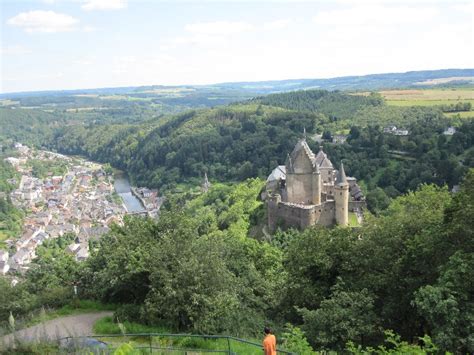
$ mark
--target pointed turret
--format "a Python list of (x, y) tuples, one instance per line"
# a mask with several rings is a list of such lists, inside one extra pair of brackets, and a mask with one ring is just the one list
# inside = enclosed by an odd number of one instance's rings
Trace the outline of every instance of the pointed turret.
[(341, 166), (337, 175), (336, 180), (336, 184), (339, 185), (348, 185), (347, 178), (344, 169), (343, 164), (341, 161)]
[(336, 207), (335, 215), (336, 223), (340, 225), (348, 225), (348, 219), (349, 197), (349, 186), (342, 162), (338, 173), (336, 178), (336, 182), (334, 187), (334, 191), (335, 209)]
[(211, 184), (208, 179), (207, 172), (205, 172), (204, 178), (202, 186), (202, 191), (204, 192), (208, 192), (208, 191), (211, 186)]

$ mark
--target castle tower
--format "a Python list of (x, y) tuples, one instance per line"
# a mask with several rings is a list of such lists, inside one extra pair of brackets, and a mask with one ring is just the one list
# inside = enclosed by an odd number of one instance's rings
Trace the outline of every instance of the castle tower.
[(286, 168), (286, 182), (287, 202), (309, 205), (313, 203), (313, 173), (315, 168), (314, 163), (314, 155), (304, 137), (298, 141), (298, 142), (292, 152), (288, 157), (285, 164)]
[(334, 188), (335, 212), (336, 223), (344, 226), (348, 225), (349, 185), (347, 180), (342, 162), (341, 161), (341, 166), (337, 176)]
[(205, 172), (205, 174), (203, 182), (201, 188), (202, 192), (207, 193), (209, 189), (211, 186), (211, 184), (208, 179), (207, 172)]
[(312, 177), (312, 203), (315, 205), (320, 205), (321, 203), (321, 176), (319, 168), (317, 164), (315, 164), (315, 166)]

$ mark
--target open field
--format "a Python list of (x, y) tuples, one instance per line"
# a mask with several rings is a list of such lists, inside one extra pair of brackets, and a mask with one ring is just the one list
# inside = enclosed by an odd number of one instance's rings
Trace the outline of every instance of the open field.
[(457, 89), (453, 88), (451, 89), (424, 89), (388, 90), (378, 92), (387, 100), (392, 101), (408, 100), (413, 101), (419, 100), (426, 101), (453, 100), (455, 101), (466, 100), (474, 100), (474, 89)]
[(0, 100), (0, 105), (3, 106), (7, 106), (16, 105), (20, 102), (18, 101), (14, 101), (7, 99), (2, 99), (4, 100)]
[(154, 99), (151, 97), (136, 97), (125, 95), (117, 95), (119, 94), (115, 95), (100, 96), (99, 99), (104, 100), (118, 100), (137, 101), (150, 101)]
[[(459, 103), (471, 103), (471, 111), (467, 112), (460, 112), (446, 113), (444, 114), (451, 117), (459, 115), (459, 117), (464, 118), (474, 117), (474, 88), (447, 88), (445, 89), (415, 89), (393, 90), (384, 90), (379, 92), (384, 98), (387, 104), (391, 106), (407, 107), (414, 106), (430, 106), (453, 105)], [(369, 95), (371, 92), (362, 92), (357, 95)]]
[(470, 76), (455, 76), (453, 77), (441, 78), (425, 80), (426, 81), (415, 82), (414, 85), (434, 85), (445, 84), (454, 82), (458, 81), (470, 82), (474, 82), (474, 77)]
[(430, 106), (454, 104), (460, 102), (470, 102), (474, 107), (474, 89), (457, 89), (453, 88), (451, 89), (423, 89), (417, 90), (413, 89), (401, 90), (387, 90), (378, 92), (384, 97), (388, 105), (397, 106)]
[[(76, 108), (70, 108), (66, 109), (66, 112), (85, 112), (97, 110), (110, 110), (114, 108), (106, 107), (78, 107)], [(54, 112), (54, 110), (51, 110), (49, 111)], [(45, 109), (44, 111), (46, 111)]]

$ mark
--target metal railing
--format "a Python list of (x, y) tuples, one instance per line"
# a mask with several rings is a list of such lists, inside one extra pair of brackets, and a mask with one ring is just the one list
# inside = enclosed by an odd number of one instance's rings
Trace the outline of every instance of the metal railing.
[[(132, 333), (128, 334), (112, 334), (100, 335), (78, 336), (70, 336), (59, 339), (59, 343), (73, 344), (77, 342), (79, 348), (84, 343), (80, 340), (91, 339), (102, 340), (108, 346), (108, 350), (113, 350), (119, 347), (120, 343), (110, 341), (111, 338), (120, 338), (124, 339), (121, 343), (134, 339), (144, 338), (144, 341), (132, 345), (134, 349), (143, 351), (150, 354), (157, 353), (173, 353), (180, 352), (184, 354), (193, 353), (191, 354), (202, 353), (217, 353), (233, 355), (245, 353), (241, 352), (237, 352), (232, 349), (233, 342), (247, 345), (254, 348), (255, 353), (263, 353), (262, 344), (231, 336), (219, 335), (176, 334), (166, 333)], [(191, 338), (207, 340), (217, 340), (224, 339), (226, 344), (225, 348), (219, 349), (196, 348), (176, 345), (172, 342), (168, 344), (163, 344), (158, 340), (160, 339), (173, 338)], [(296, 355), (298, 354), (280, 349), (277, 349), (277, 354)]]

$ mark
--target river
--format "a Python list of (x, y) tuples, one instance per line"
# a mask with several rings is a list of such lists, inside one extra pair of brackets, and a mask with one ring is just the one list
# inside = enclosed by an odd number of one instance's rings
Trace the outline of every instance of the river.
[(125, 174), (114, 174), (114, 187), (116, 192), (122, 199), (129, 213), (137, 212), (141, 212), (145, 211), (143, 206), (137, 197), (136, 197), (131, 193), (131, 189), (129, 181)]

